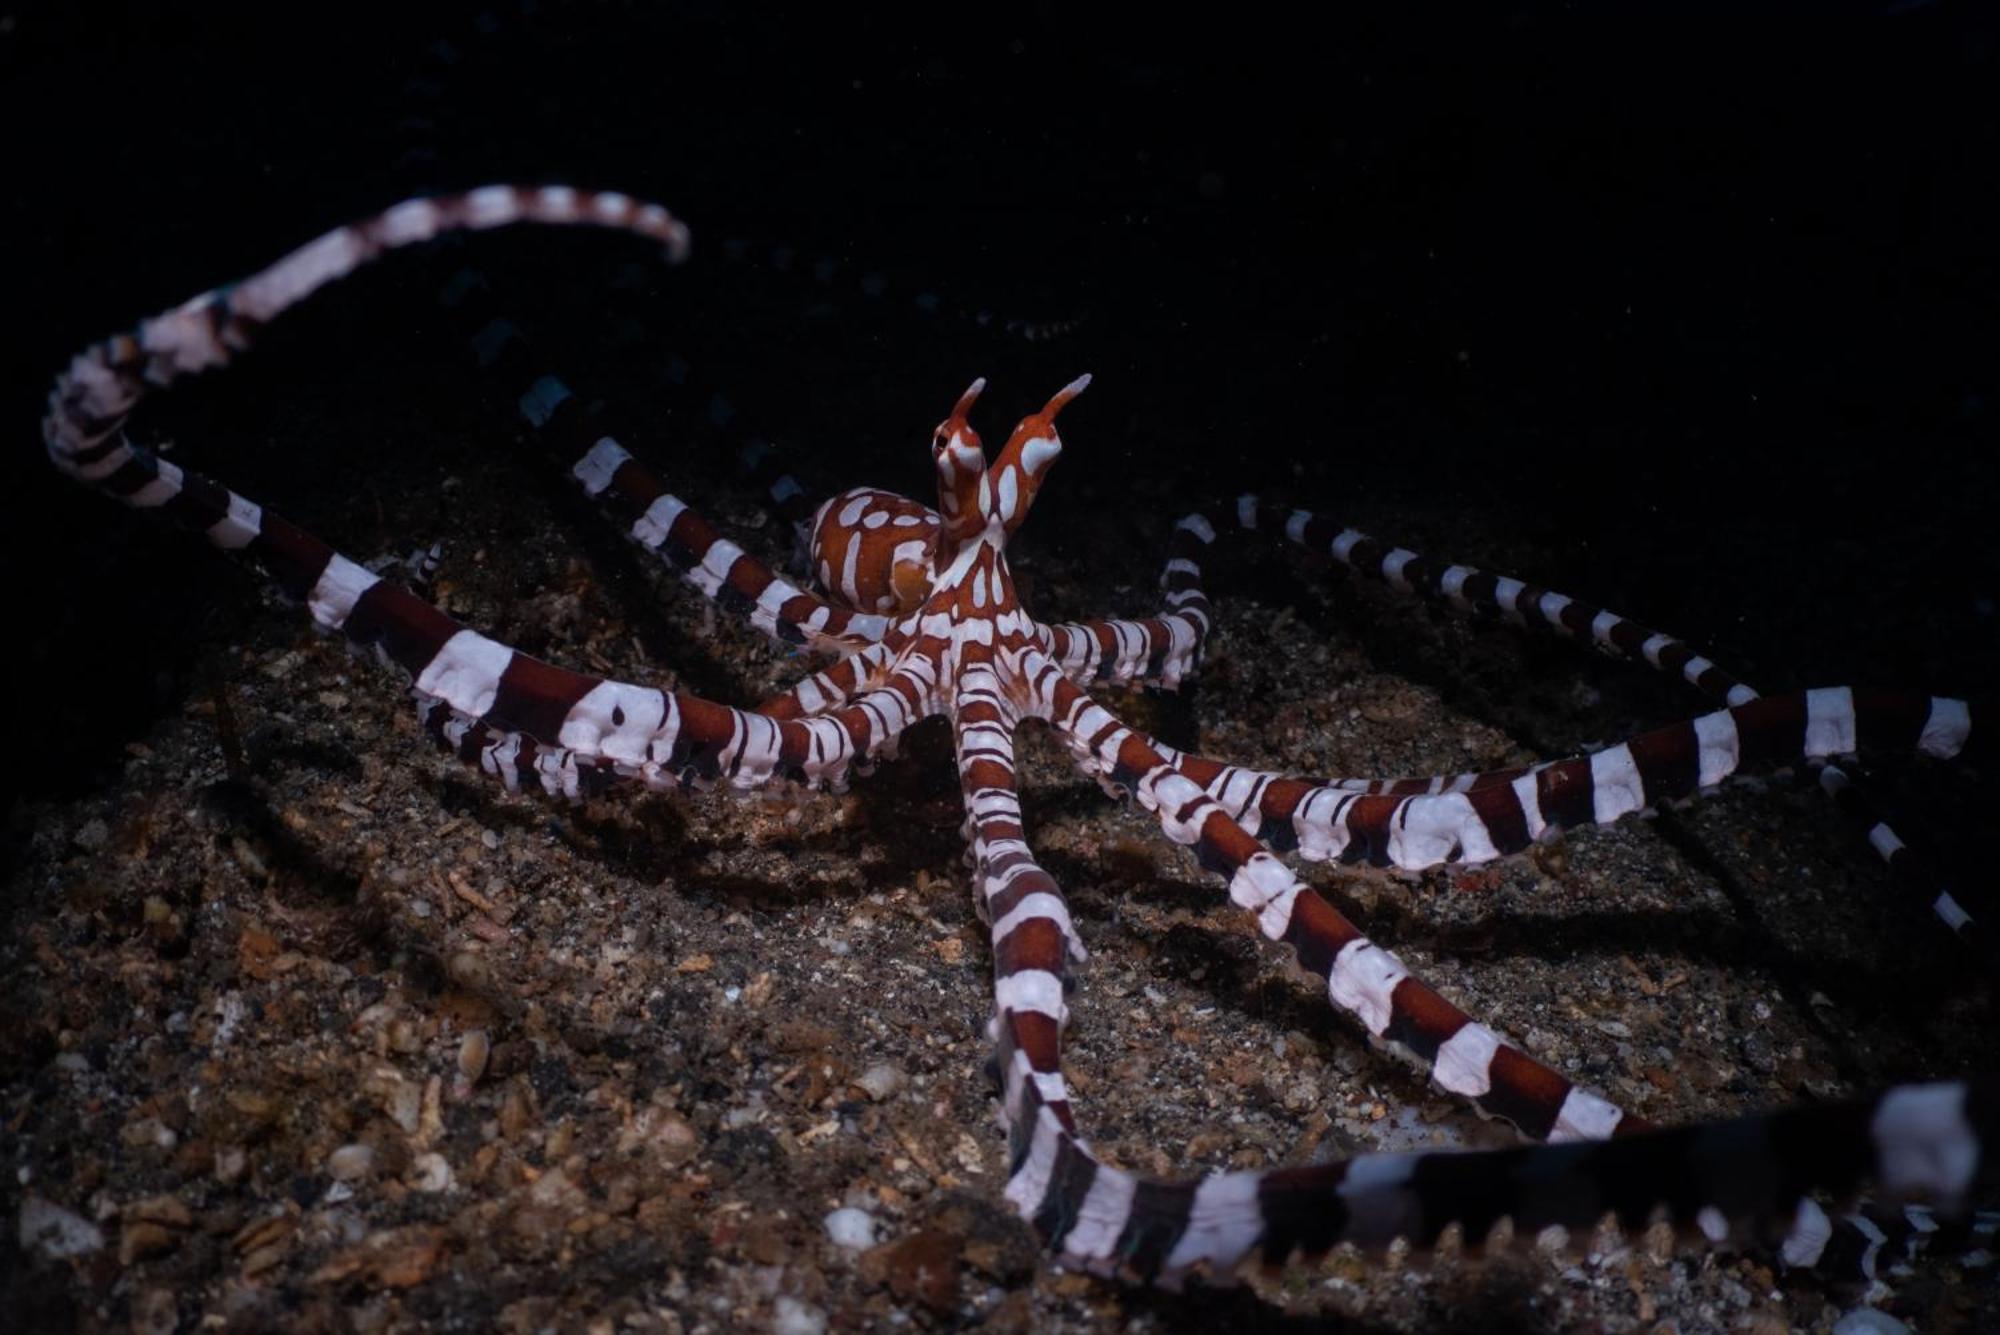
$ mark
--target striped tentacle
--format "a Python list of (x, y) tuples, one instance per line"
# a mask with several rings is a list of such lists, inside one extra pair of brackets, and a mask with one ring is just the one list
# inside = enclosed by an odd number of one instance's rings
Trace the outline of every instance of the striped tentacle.
[(562, 791), (577, 796), (583, 766), (605, 766), (654, 786), (716, 782), (747, 789), (780, 779), (839, 786), (853, 760), (874, 754), (935, 707), (935, 690), (918, 681), (895, 678), (837, 711), (798, 721), (772, 719), (685, 694), (628, 684), (547, 664), (471, 630), (407, 590), (380, 578), (282, 517), (196, 474), (159, 460), (143, 447), (128, 445), (122, 475), (137, 476), (138, 486), (124, 498), (138, 508), (159, 508), (205, 531), (215, 545), (257, 558), (289, 597), (304, 602), (315, 622), (407, 670), (420, 696), (442, 702), (481, 729), (480, 746), (531, 743), (542, 750), (563, 752), (552, 774), (537, 767), (545, 783), (560, 775)]
[(1366, 1154), (1341, 1162), (1170, 1182), (1140, 1178), (1101, 1162), (1054, 1111), (1036, 1106), (1034, 1086), (1024, 1085), (1013, 1115), (1033, 1127), (1011, 1170), (1007, 1193), (1065, 1261), (1173, 1286), (1190, 1271), (1225, 1279), (1253, 1254), (1267, 1267), (1321, 1255), (1343, 1243), (1376, 1250), (1399, 1240), (1428, 1249), (1454, 1228), (1469, 1247), (1546, 1235), (1550, 1229), (1580, 1241), (1608, 1220), (1630, 1235), (1664, 1220), (1680, 1236), (1719, 1246), (1765, 1245), (1783, 1252), (1818, 1251), (1829, 1225), (1812, 1192), (1845, 1199), (1871, 1182), (1889, 1195), (1938, 1203), (1953, 1210), (2000, 1179), (1990, 1147), (2000, 1135), (2000, 1087), (1942, 1083), (1893, 1087), (1875, 1098), (1811, 1106), (1600, 1141), (1481, 1151)]
[[(979, 913), (989, 927), (994, 954), (995, 1030), (1005, 1106), (1012, 1113), (1030, 1089), (1034, 1106), (1050, 1110), (1067, 1130), (1074, 1127), (1060, 1070), (1060, 1031), (1068, 1015), (1064, 1002), (1071, 962), (1086, 958), (1057, 883), (1035, 860), (1025, 836), (1016, 781), (1014, 736), (1019, 714), (1003, 688), (990, 643), (964, 639), (956, 646), (954, 737)], [(1010, 1131), (1023, 1135), (1032, 1120), (1010, 1124)]]
[(599, 225), (629, 231), (664, 243), (675, 260), (686, 252), (687, 230), (664, 209), (617, 193), (491, 185), (462, 194), (410, 200), (368, 219), (330, 231), (241, 282), (205, 293), (80, 352), (56, 380), (44, 422), (45, 443), (58, 469), (123, 498), (155, 480), (122, 473), (131, 457), (121, 429), (141, 398), (183, 377), (229, 364), (262, 327), (327, 284), (344, 277), (390, 250), (426, 242), (446, 231), (487, 229), (517, 223)]
[(825, 669), (808, 675), (784, 691), (756, 705), (753, 712), (776, 718), (799, 718), (812, 716), (842, 705), (893, 662), (906, 637), (893, 632), (891, 637), (844, 656)]
[(1141, 620), (1101, 619), (1052, 624), (1039, 628), (1042, 647), (1079, 686), (1105, 680), (1121, 686), (1141, 682), (1174, 691), (1197, 670), (1203, 645), (1212, 623), (1212, 609), (1201, 584), (1201, 561), (1217, 536), (1213, 518), (1198, 512), (1178, 521), (1169, 540), (1169, 556), (1160, 578), (1165, 607), (1159, 615)]
[(1416, 870), (1444, 863), (1478, 863), (1517, 852), (1569, 828), (1611, 822), (1644, 809), (1689, 798), (1733, 776), (1861, 751), (1916, 752), (1949, 760), (1974, 744), (1973, 710), (1964, 700), (1840, 687), (1763, 697), (1652, 731), (1582, 757), (1479, 774), (1391, 780), (1312, 780), (1238, 767), (1203, 757), (1173, 754), (1171, 763), (1227, 808), (1244, 829), (1277, 847), (1313, 860), (1335, 859)]
[(745, 713), (693, 696), (630, 685), (547, 665), (473, 632), (413, 594), (382, 579), (272, 512), (123, 438), (122, 424), (143, 394), (184, 375), (227, 363), (263, 322), (385, 250), (427, 239), (448, 228), (491, 227), (514, 221), (591, 222), (620, 226), (684, 247), (684, 231), (661, 209), (614, 195), (492, 187), (461, 196), (408, 202), (365, 222), (335, 230), (232, 288), (207, 294), (80, 354), (57, 381), (43, 430), (52, 458), (65, 472), (135, 508), (155, 509), (204, 532), (215, 545), (257, 558), (290, 597), (304, 601), (317, 624), (375, 649), (413, 675), (417, 689), (502, 738), (516, 734), (545, 749), (569, 753), (557, 768), (574, 776), (582, 765), (608, 765), (652, 783), (719, 780), (747, 788), (781, 777), (838, 784), (853, 758), (872, 754), (931, 706), (922, 691), (898, 682), (836, 713), (805, 721), (783, 721)]
[(1812, 1263), (1823, 1272), (1858, 1277), (1869, 1285), (1871, 1298), (1891, 1292), (1889, 1281), (1907, 1279), (1915, 1262), (1925, 1255), (1957, 1257), (1959, 1266), (1969, 1269), (1988, 1269), (1995, 1265), (1994, 1245), (2000, 1237), (2000, 1210), (1980, 1209), (1956, 1217), (1939, 1214), (1926, 1205), (1908, 1204), (1897, 1207), (1869, 1203), (1833, 1219), (1825, 1247)]
[(1532, 1139), (1599, 1139), (1646, 1129), (1643, 1120), (1571, 1082), (1473, 1019), (1419, 979), (1393, 954), (1375, 943), (1234, 819), (1223, 805), (1175, 768), (1150, 738), (1124, 725), (1072, 684), (1046, 655), (1029, 653), (1022, 672), (1040, 709), (1069, 744), (1080, 764), (1154, 813), (1171, 840), (1192, 847), (1200, 866), (1227, 879), (1230, 900), (1254, 914), (1265, 937), (1291, 945), (1303, 967), (1324, 979), (1330, 1003), (1360, 1020), (1373, 1041), (1428, 1071), (1438, 1087), (1468, 1099), (1483, 1115), (1503, 1118)]
[[(1935, 915), (1964, 941), (1980, 941), (1978, 922), (1961, 902), (1932, 858), (1919, 847), (1908, 844), (1881, 816), (1865, 785), (1841, 766), (1826, 764), (1819, 769), (1820, 786), (1854, 827), (1864, 832), (1865, 838), (1900, 887), (1913, 898), (1928, 900)], [(1989, 939), (1982, 943), (1989, 949), (2000, 944)]]
[(752, 625), (785, 643), (835, 649), (854, 649), (882, 639), (892, 624), (888, 617), (849, 611), (788, 582), (719, 533), (710, 523), (672, 494), (616, 441), (606, 436), (595, 443), (572, 470), (588, 495), (616, 502), (619, 509), (635, 515), (628, 532), (635, 541), (658, 553), (702, 593), (730, 611), (746, 611)]
[(1644, 664), (1681, 678), (1716, 700), (1735, 705), (1755, 698), (1756, 692), (1677, 638), (1651, 629), (1618, 614), (1519, 580), (1460, 564), (1442, 565), (1404, 548), (1383, 543), (1312, 512), (1280, 508), (1246, 496), (1239, 499), (1235, 512), (1241, 529), (1281, 532), (1287, 540), (1314, 554), (1328, 556), (1360, 574), (1417, 597), (1463, 612), (1489, 609), (1526, 626), (1545, 628), (1592, 646), (1609, 655)]
[[(1279, 508), (1244, 495), (1235, 508), (1242, 529), (1272, 528), (1309, 552), (1328, 555), (1345, 566), (1396, 589), (1464, 613), (1488, 609), (1529, 628), (1543, 628), (1587, 644), (1611, 656), (1640, 663), (1680, 679), (1717, 702), (1734, 707), (1758, 699), (1759, 692), (1676, 637), (1651, 629), (1616, 613), (1519, 580), (1455, 563), (1442, 566), (1400, 546), (1387, 545), (1311, 512)], [(1935, 866), (1878, 817), (1864, 789), (1836, 765), (1821, 762), (1821, 785), (1863, 834), (1897, 881), (1912, 897), (1929, 904), (1936, 916), (1962, 940), (1974, 940), (1977, 924)]]
[(606, 791), (619, 776), (610, 763), (579, 760), (574, 752), (562, 747), (544, 747), (523, 734), (499, 732), (478, 719), (466, 716), (441, 699), (412, 690), (421, 727), (443, 752), (500, 780), (510, 792), (520, 791), (524, 784), (539, 784), (545, 792), (578, 800)]

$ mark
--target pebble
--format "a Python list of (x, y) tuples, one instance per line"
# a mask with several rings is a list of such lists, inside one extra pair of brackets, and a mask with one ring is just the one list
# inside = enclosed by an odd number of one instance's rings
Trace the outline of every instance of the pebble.
[(105, 1241), (102, 1231), (94, 1224), (64, 1207), (38, 1197), (29, 1196), (22, 1201), (18, 1218), (18, 1243), (22, 1250), (36, 1249), (51, 1259), (62, 1259), (89, 1254), (103, 1248)]
[(450, 1190), (454, 1184), (454, 1176), (448, 1161), (440, 1153), (426, 1152), (415, 1157), (411, 1165), (411, 1182), (417, 1191), (434, 1193)]
[(470, 1086), (478, 1081), (486, 1069), (490, 1050), (489, 1038), (484, 1030), (476, 1029), (466, 1033), (460, 1044), (457, 1060), (458, 1069), (466, 1085)]
[(875, 1245), (876, 1222), (872, 1215), (856, 1207), (843, 1207), (827, 1214), (823, 1221), (828, 1236), (835, 1245), (852, 1250), (864, 1250)]
[(160, 1224), (149, 1222), (136, 1222), (125, 1225), (120, 1235), (119, 1256), (121, 1265), (130, 1266), (137, 1260), (162, 1254), (172, 1249), (178, 1243), (178, 1234)]
[(873, 1101), (880, 1102), (889, 1098), (902, 1089), (908, 1081), (900, 1068), (890, 1063), (883, 1062), (871, 1065), (851, 1082), (864, 1091)]
[(1911, 1327), (1891, 1315), (1876, 1308), (1868, 1307), (1859, 1307), (1843, 1315), (1833, 1326), (1833, 1335), (1910, 1335)]
[(327, 1161), (327, 1171), (336, 1181), (351, 1182), (366, 1177), (374, 1168), (375, 1154), (373, 1148), (365, 1144), (351, 1143), (333, 1151)]
[(773, 1322), (771, 1328), (775, 1335), (823, 1335), (827, 1327), (827, 1317), (823, 1311), (789, 1295), (779, 1295), (775, 1301)]

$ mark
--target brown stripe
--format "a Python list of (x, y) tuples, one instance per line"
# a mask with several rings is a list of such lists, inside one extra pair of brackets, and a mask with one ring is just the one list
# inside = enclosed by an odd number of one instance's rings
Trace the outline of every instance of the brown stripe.
[(1474, 606), (1497, 607), (1497, 576), (1483, 571), (1476, 571), (1467, 577), (1461, 586), (1461, 597)]
[(180, 491), (160, 507), (161, 512), (177, 523), (194, 529), (207, 529), (226, 516), (228, 512), (229, 491), (220, 484), (202, 475), (190, 471), (184, 473)]
[(1752, 772), (1795, 764), (1803, 757), (1806, 725), (1805, 697), (1801, 692), (1764, 697), (1733, 708), (1729, 711), (1737, 726), (1739, 742), (1739, 772)]
[(1860, 749), (1889, 753), (1908, 754), (1914, 752), (1930, 712), (1931, 702), (1928, 697), (1912, 693), (1863, 689), (1855, 689), (1853, 693), (1857, 743)]
[(1524, 850), (1532, 844), (1523, 807), (1510, 782), (1478, 785), (1464, 795), (1484, 826), (1490, 840), (1499, 853), (1510, 854)]
[(1414, 977), (1406, 976), (1391, 990), (1391, 1016), (1382, 1037), (1388, 1041), (1401, 1043), (1426, 1063), (1434, 1062), (1439, 1048), (1470, 1021), (1467, 1015)]
[(559, 745), (562, 726), (572, 708), (604, 680), (551, 665), (517, 651), (513, 654), (498, 683), (492, 705), (484, 717), (496, 727), (539, 739), (550, 745)]
[(1341, 949), (1363, 935), (1357, 927), (1315, 891), (1308, 888), (1301, 891), (1294, 901), (1286, 932), (1282, 939), (1294, 949), (1302, 967), (1321, 977), (1329, 976), (1335, 958)]
[(1559, 762), (1535, 772), (1538, 801), (1543, 818), (1548, 824), (1563, 828), (1570, 828), (1590, 824), (1594, 819), (1594, 784), (1588, 758), (1579, 757)]
[(1477, 1101), (1485, 1111), (1508, 1120), (1530, 1139), (1545, 1140), (1553, 1128), (1563, 1103), (1572, 1086), (1567, 1080), (1515, 1048), (1502, 1043), (1488, 1068), (1493, 1087)]
[(274, 580), (289, 597), (301, 601), (308, 596), (335, 555), (333, 548), (274, 513), (264, 511), (259, 532), (249, 548), (262, 561)]
[(357, 645), (377, 645), (385, 655), (416, 677), (462, 627), (447, 615), (403, 589), (386, 581), (377, 581), (358, 598), (342, 629)]
[(1654, 805), (1694, 794), (1699, 786), (1699, 747), (1694, 725), (1689, 721), (1639, 734), (1626, 743), (1641, 779), (1646, 804)]

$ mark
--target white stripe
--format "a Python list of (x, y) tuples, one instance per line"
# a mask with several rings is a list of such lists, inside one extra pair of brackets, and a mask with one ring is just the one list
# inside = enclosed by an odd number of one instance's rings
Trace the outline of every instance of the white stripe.
[(578, 217), (579, 203), (577, 192), (573, 188), (559, 185), (543, 187), (534, 196), (533, 203), (542, 216), (551, 221), (573, 221)]
[(1058, 1142), (1057, 1123), (1053, 1115), (1043, 1110), (1031, 1131), (1029, 1151), (1020, 1168), (1006, 1186), (1004, 1194), (1023, 1216), (1030, 1216), (1040, 1204), (1053, 1173)]
[(1463, 1096), (1475, 1098), (1485, 1095), (1491, 1088), (1491, 1063), (1500, 1045), (1499, 1040), (1492, 1030), (1470, 1021), (1441, 1045), (1434, 1060), (1433, 1079), (1443, 1089)]
[(1239, 1172), (1212, 1175), (1201, 1180), (1194, 1192), (1186, 1227), (1164, 1263), (1169, 1274), (1205, 1260), (1218, 1280), (1226, 1278), (1239, 1260), (1260, 1239), (1263, 1224), (1258, 1195), (1258, 1173)]
[(1458, 860), (1474, 864), (1499, 856), (1488, 830), (1468, 798), (1460, 794), (1433, 793), (1404, 799), (1390, 832), (1388, 854), (1393, 865), (1408, 870), (1422, 869), (1451, 859), (1457, 849)]
[(1476, 573), (1475, 569), (1459, 565), (1453, 565), (1444, 570), (1439, 586), (1454, 603), (1463, 606), (1467, 604), (1463, 594), (1463, 587), (1467, 579)]
[(1851, 689), (1846, 687), (1811, 689), (1806, 694), (1805, 754), (1813, 758), (1850, 754), (1856, 750), (1856, 722)]
[(1269, 940), (1281, 939), (1288, 928), (1293, 905), (1301, 889), (1299, 882), (1281, 862), (1271, 855), (1259, 851), (1239, 866), (1229, 882), (1229, 894), (1233, 903), (1258, 914), (1261, 931)]
[(467, 227), (478, 228), (498, 226), (510, 222), (519, 216), (518, 200), (511, 188), (504, 186), (490, 186), (476, 189), (465, 197)]
[(1068, 1102), (1069, 1096), (1062, 1075), (1058, 1072), (1047, 1072), (1030, 1070), (1027, 1074), (1045, 1103)]
[(1810, 1198), (1802, 1198), (1799, 1203), (1793, 1225), (1780, 1248), (1780, 1259), (1789, 1267), (1810, 1267), (1816, 1265), (1832, 1233), (1832, 1224), (1822, 1208)]
[(1927, 754), (1942, 758), (1953, 757), (1963, 748), (1971, 727), (1968, 705), (1962, 700), (1934, 696), (1930, 703), (1930, 710), (1918, 742), (1919, 749)]
[(1531, 840), (1539, 839), (1547, 826), (1540, 810), (1537, 779), (1535, 773), (1531, 772), (1516, 778), (1510, 785), (1523, 810), (1527, 832)]
[(1698, 655), (1689, 659), (1683, 668), (1682, 673), (1685, 680), (1691, 684), (1698, 684), (1699, 677), (1715, 665), (1709, 660)]
[(1864, 1276), (1871, 1280), (1876, 1279), (1878, 1254), (1888, 1240), (1885, 1232), (1870, 1219), (1858, 1213), (1851, 1213), (1843, 1218), (1870, 1243), (1864, 1250), (1859, 1266)]
[(1612, 630), (1621, 623), (1623, 619), (1616, 614), (1608, 611), (1600, 611), (1592, 621), (1591, 633), (1594, 640), (1607, 645), (1612, 644)]
[(164, 460), (154, 460), (158, 475), (139, 489), (124, 498), (125, 505), (135, 508), (153, 508), (163, 505), (181, 492), (185, 476), (179, 466)]
[(1735, 771), (1739, 762), (1739, 737), (1734, 717), (1726, 710), (1698, 716), (1693, 722), (1698, 748), (1698, 785), (1704, 789), (1716, 785)]
[(509, 647), (470, 630), (461, 630), (451, 637), (417, 677), (415, 684), (417, 691), (445, 700), (462, 713), (475, 717), (484, 715), (491, 707), (501, 677), (515, 652)]
[(1868, 842), (1886, 862), (1894, 855), (1904, 847), (1903, 842), (1886, 823), (1878, 822), (1867, 833)]
[(751, 613), (751, 625), (772, 635), (777, 635), (780, 610), (797, 592), (782, 580), (774, 577), (766, 585), (757, 597)]
[(385, 244), (392, 247), (412, 244), (426, 240), (436, 235), (441, 221), (441, 214), (432, 200), (416, 198), (393, 207), (381, 216), (378, 233)]
[(1560, 593), (1548, 592), (1543, 595), (1539, 601), (1539, 609), (1543, 617), (1556, 629), (1566, 632), (1568, 628), (1562, 624), (1560, 617), (1561, 611), (1573, 601)]
[(1599, 824), (1607, 824), (1645, 805), (1642, 781), (1628, 745), (1620, 745), (1590, 755), (1590, 768), (1593, 785), (1593, 819)]
[(213, 544), (226, 550), (235, 550), (246, 546), (259, 535), (261, 528), (261, 509), (257, 504), (230, 491), (228, 495), (227, 514), (206, 530), (206, 535)]
[[(1065, 1254), (1093, 1260), (1108, 1260), (1127, 1222), (1137, 1181), (1131, 1174), (1100, 1164), (1089, 1189), (1077, 1209), (1077, 1217), (1062, 1245)], [(1027, 1210), (1033, 1210), (1040, 1202), (1038, 1198)]]
[(1205, 544), (1212, 544), (1215, 537), (1214, 530), (1205, 517), (1197, 513), (1188, 516), (1177, 522), (1176, 529), (1190, 532)]
[(1525, 588), (1524, 582), (1508, 577), (1498, 577), (1495, 582), (1495, 603), (1504, 611), (1518, 613), (1516, 602), (1518, 596)]
[(700, 563), (688, 569), (684, 576), (707, 596), (714, 597), (727, 579), (728, 574), (738, 559), (744, 556), (743, 550), (727, 538), (717, 538), (703, 553)]
[(1074, 945), (1076, 937), (1066, 905), (1059, 895), (1039, 890), (1026, 896), (1011, 910), (994, 923), (990, 937), (996, 946), (1024, 922), (1034, 919), (1046, 919), (1055, 923), (1066, 940)]
[(1304, 545), (1304, 533), (1313, 516), (1304, 510), (1295, 510), (1287, 519), (1285, 529), (1286, 536), (1295, 544)]
[(1640, 653), (1649, 664), (1658, 667), (1660, 653), (1675, 642), (1669, 636), (1656, 633), (1646, 638), (1641, 647)]
[(1941, 891), (1933, 903), (1934, 912), (1954, 931), (1963, 930), (1972, 920), (1970, 916), (1948, 891)]
[(259, 322), (269, 322), (287, 307), (303, 299), (319, 287), (350, 272), (362, 257), (358, 236), (350, 228), (342, 228), (313, 240), (238, 286), (230, 294), (231, 311)]
[(1237, 515), (1239, 526), (1246, 530), (1255, 530), (1257, 526), (1257, 501), (1255, 495), (1245, 495), (1238, 498), (1237, 505)]
[(1573, 1086), (1566, 1097), (1548, 1137), (1550, 1142), (1608, 1139), (1622, 1118), (1621, 1109), (1601, 1097), (1579, 1086)]
[(613, 438), (605, 437), (598, 440), (580, 461), (573, 466), (572, 473), (581, 483), (587, 494), (595, 496), (603, 492), (610, 484), (618, 468), (631, 457)]
[(1964, 1115), (1965, 1086), (1956, 1082), (1894, 1088), (1884, 1096), (1870, 1125), (1878, 1153), (1880, 1186), (1889, 1193), (1937, 1197), (1948, 1203), (1960, 1198), (1970, 1184), (1980, 1159), (1979, 1139)]
[(1385, 556), (1381, 567), (1384, 578), (1394, 586), (1406, 590), (1410, 587), (1403, 573), (1408, 564), (1417, 558), (1417, 553), (1399, 547), (1393, 549)]
[(1408, 970), (1393, 954), (1364, 937), (1350, 942), (1338, 952), (1329, 973), (1328, 990), (1330, 999), (1337, 1006), (1357, 1015), (1371, 1034), (1379, 1035), (1387, 1028), (1393, 1007), (1391, 999), (1395, 986), (1408, 976)]
[(1055, 974), (1044, 970), (1023, 970), (995, 980), (996, 1009), (1002, 1011), (1030, 1012), (1043, 1014), (1062, 1022), (1068, 1015), (1062, 999), (1061, 982)]
[(521, 395), (517, 405), (518, 410), (533, 428), (538, 429), (546, 425), (558, 407), (573, 396), (567, 385), (554, 375), (543, 375), (533, 382), (527, 391)]
[(1348, 562), (1353, 547), (1366, 539), (1366, 535), (1350, 528), (1342, 530), (1330, 544), (1331, 556), (1344, 563)]
[(306, 599), (308, 610), (318, 623), (331, 629), (338, 629), (343, 626), (358, 599), (380, 580), (378, 576), (336, 553), (321, 574)]
[[(659, 690), (613, 681), (602, 681), (571, 707), (560, 728), (557, 744), (589, 757), (600, 756), (633, 765), (664, 760), (678, 729), (677, 710), (673, 726), (669, 727), (670, 698)], [(658, 755), (653, 754), (649, 745), (657, 736), (661, 744)]]
[(1399, 1188), (1409, 1181), (1422, 1154), (1369, 1153), (1356, 1156), (1350, 1160), (1336, 1194), (1344, 1198), (1354, 1198)]
[(1739, 683), (1730, 687), (1726, 695), (1726, 703), (1731, 706), (1740, 706), (1758, 698), (1758, 694), (1752, 687)]

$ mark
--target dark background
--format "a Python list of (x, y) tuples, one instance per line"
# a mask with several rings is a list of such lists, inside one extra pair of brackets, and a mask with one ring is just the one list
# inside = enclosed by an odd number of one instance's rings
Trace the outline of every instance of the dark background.
[[(12, 781), (43, 797), (85, 791), (182, 691), (197, 646), (225, 635), (253, 584), (192, 540), (151, 527), (61, 480), (42, 462), (36, 425), (49, 377), (75, 348), (409, 194), (499, 180), (604, 185), (663, 200), (695, 227), (696, 261), (669, 274), (616, 238), (481, 238), (518, 300), (579, 364), (631, 365), (639, 346), (704, 356), (793, 448), (810, 486), (876, 481), (923, 495), (927, 431), (973, 374), (990, 375), (988, 437), (1082, 369), (1098, 381), (1064, 420), (1070, 452), (1036, 516), (1035, 542), (1105, 550), (1144, 583), (1173, 510), (1257, 487), (1433, 552), (1531, 576), (1686, 634), (1766, 688), (1854, 679), (1961, 692), (1989, 689), (1996, 660), (1993, 504), (2000, 84), (1995, 10), (1985, 5), (1523, 6), (1465, 14), (1368, 5), (1329, 12), (1324, 32), (1253, 12), (1085, 21), (1065, 11), (994, 6), (932, 28), (897, 17), (706, 6), (493, 4), (377, 12), (268, 5), (261, 16), (82, 6), (12, 9), (0, 21), (6, 287), (4, 529)], [(411, 255), (318, 300), (236, 370), (171, 396), (138, 427), (182, 442), (183, 457), (367, 556), (421, 535), (396, 531), (432, 484), (423, 459), (477, 387), (429, 297), (450, 265)], [(743, 236), (841, 260), (844, 287), (725, 261), (715, 239)], [(1046, 343), (919, 314), (915, 292), (960, 309), (1079, 324)], [(749, 495), (714, 459), (671, 457), (696, 497)], [(372, 490), (390, 499), (359, 532), (341, 504)], [(861, 272), (888, 275), (888, 299), (856, 298)]]

